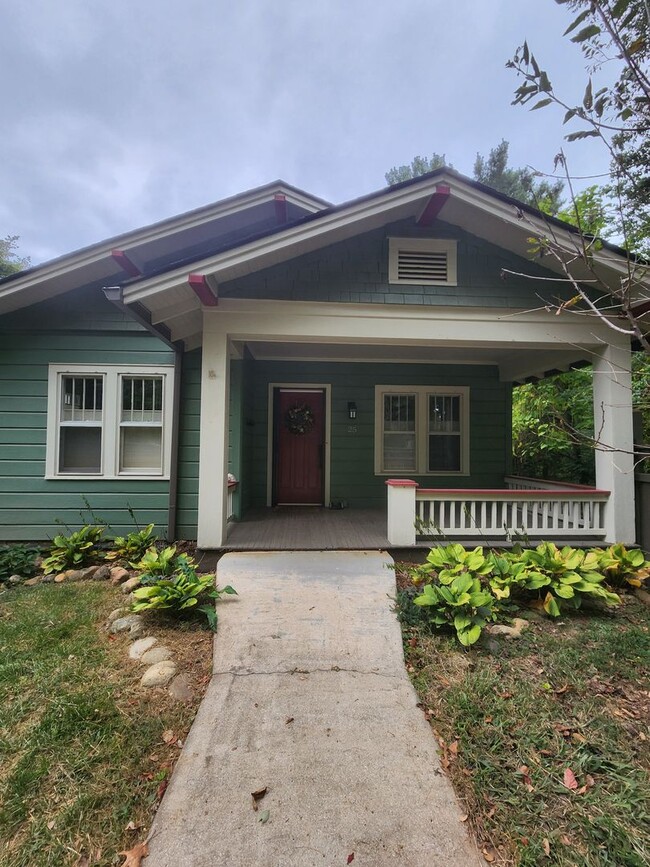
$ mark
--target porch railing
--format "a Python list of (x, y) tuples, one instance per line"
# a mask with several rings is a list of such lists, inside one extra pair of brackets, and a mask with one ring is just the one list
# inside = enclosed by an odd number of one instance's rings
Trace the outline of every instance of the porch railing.
[(390, 544), (401, 547), (414, 546), (419, 537), (425, 539), (486, 536), (492, 541), (518, 534), (532, 539), (569, 537), (591, 539), (602, 538), (605, 534), (605, 511), (609, 492), (583, 486), (533, 487), (534, 480), (523, 480), (508, 476), (507, 483), (529, 482), (531, 486), (501, 489), (424, 489), (412, 480), (388, 480), (388, 537)]

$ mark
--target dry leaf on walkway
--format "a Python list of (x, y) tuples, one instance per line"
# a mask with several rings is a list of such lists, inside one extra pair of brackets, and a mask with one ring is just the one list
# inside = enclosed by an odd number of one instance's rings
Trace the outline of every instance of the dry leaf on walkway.
[(260, 813), (259, 822), (265, 825), (268, 821), (270, 816), (270, 812), (267, 808), (267, 810), (265, 810)]
[(128, 851), (122, 851), (118, 854), (125, 856), (125, 860), (121, 866), (122, 867), (141, 867), (141, 861), (149, 854), (147, 842), (138, 844)]
[(353, 862), (355, 857), (354, 852), (353, 852), (349, 854), (347, 858), (346, 864), (349, 865)]
[(265, 796), (268, 791), (268, 787), (266, 786), (251, 793), (253, 801), (253, 810), (256, 811), (258, 810), (258, 802)]

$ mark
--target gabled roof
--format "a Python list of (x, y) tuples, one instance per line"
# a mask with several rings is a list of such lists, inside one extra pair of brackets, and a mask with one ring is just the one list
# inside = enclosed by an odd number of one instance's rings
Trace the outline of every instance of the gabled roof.
[(132, 277), (132, 271), (124, 269), (124, 260), (113, 257), (113, 251), (122, 251), (142, 274), (148, 276), (166, 271), (183, 261), (193, 261), (213, 254), (219, 249), (279, 225), (279, 213), (284, 223), (293, 222), (303, 216), (329, 207), (329, 203), (282, 181), (278, 180), (245, 192), (88, 246), (0, 279), (0, 312), (8, 312), (77, 287), (121, 284)]
[[(99, 287), (118, 286), (121, 300), (155, 323), (166, 325), (171, 340), (187, 340), (189, 345), (199, 345), (202, 326), (202, 306), (196, 291), (196, 280), (203, 280), (206, 294), (222, 283), (402, 219), (435, 220), (439, 204), (444, 204), (443, 220), (526, 259), (532, 235), (548, 233), (549, 227), (568, 250), (577, 250), (577, 229), (445, 167), (427, 174), (334, 206), (279, 181), (209, 206), (93, 246), (13, 276), (0, 283), (0, 312), (15, 309), (82, 285)], [(605, 280), (614, 285), (626, 272), (628, 260), (624, 250), (606, 243), (594, 256)], [(126, 273), (110, 255), (117, 245), (132, 257), (142, 274)], [(288, 203), (282, 219), (278, 219), (277, 195)], [(195, 290), (187, 281), (192, 272)]]

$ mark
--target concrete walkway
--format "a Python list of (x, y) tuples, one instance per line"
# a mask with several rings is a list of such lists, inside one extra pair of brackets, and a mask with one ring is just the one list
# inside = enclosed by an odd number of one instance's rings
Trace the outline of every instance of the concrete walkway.
[[(392, 607), (395, 585), (390, 556), (374, 552), (227, 553), (218, 563), (217, 585), (232, 584), (240, 595), (220, 604), (213, 677), (153, 825), (146, 867), (343, 867), (349, 862), (359, 867), (430, 867), (473, 867), (481, 863), (460, 819), (461, 814), (449, 782), (440, 769), (435, 742), (404, 669), (400, 632)], [(251, 792), (269, 787), (254, 812)]]

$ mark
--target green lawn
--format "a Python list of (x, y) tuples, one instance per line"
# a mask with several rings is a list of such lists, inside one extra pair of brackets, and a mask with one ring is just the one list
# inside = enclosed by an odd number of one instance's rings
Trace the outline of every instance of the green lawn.
[[(408, 669), (427, 715), (441, 743), (442, 757), (487, 862), (505, 865), (561, 865), (565, 867), (644, 867), (650, 863), (649, 706), (650, 612), (630, 596), (620, 609), (564, 618), (555, 623), (534, 613), (530, 628), (519, 641), (491, 640), (466, 652), (451, 637), (423, 628), (420, 613), (409, 601), (407, 592), (398, 594)], [(575, 774), (576, 789), (563, 785), (567, 769)]]
[(127, 660), (128, 640), (121, 638), (111, 640), (101, 626), (108, 612), (124, 601), (119, 592), (103, 583), (79, 583), (14, 589), (0, 594), (0, 864), (6, 867), (113, 865), (122, 861), (117, 854), (143, 838), (178, 749), (161, 738), (166, 729), (185, 736), (196, 707), (173, 703), (165, 694), (147, 692), (139, 687), (140, 668)]

